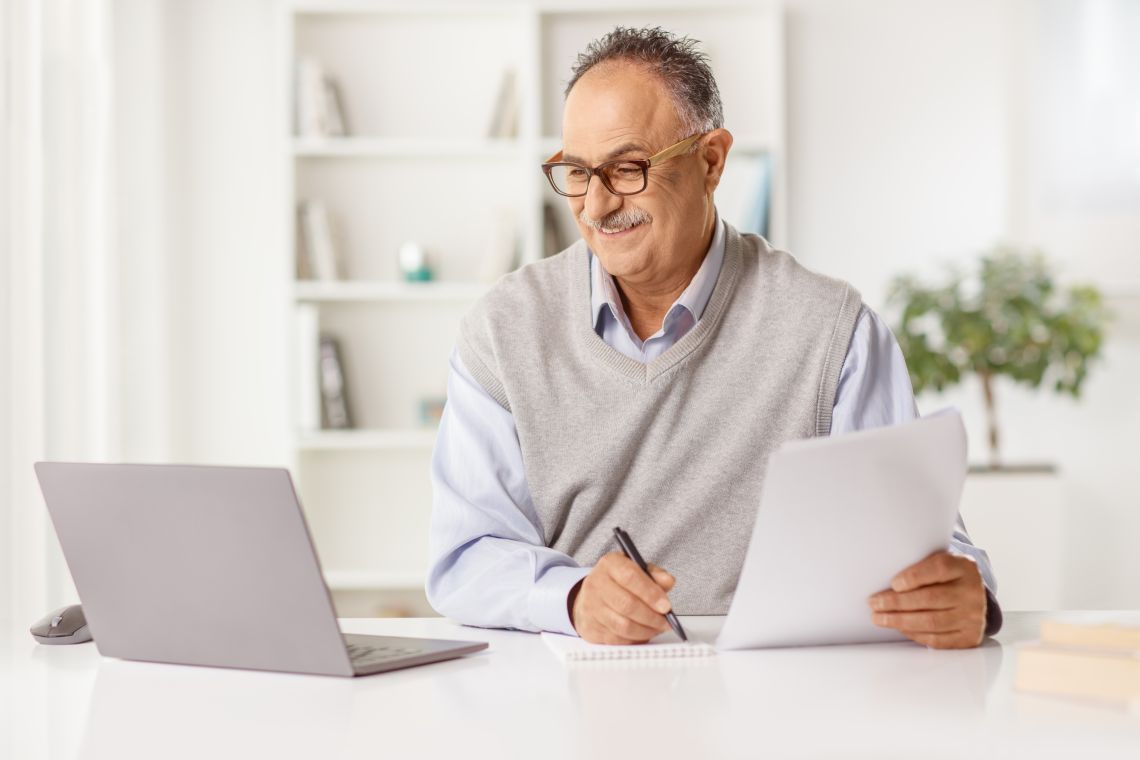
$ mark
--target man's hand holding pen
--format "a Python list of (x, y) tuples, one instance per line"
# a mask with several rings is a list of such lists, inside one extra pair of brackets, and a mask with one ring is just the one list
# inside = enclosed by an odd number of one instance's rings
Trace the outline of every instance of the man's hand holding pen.
[(652, 564), (648, 565), (652, 578), (644, 573), (635, 562), (618, 551), (603, 556), (589, 573), (571, 593), (569, 600), (571, 622), (581, 638), (592, 643), (617, 644), (632, 644), (645, 642), (671, 628), (664, 615), (672, 609), (666, 593), (675, 585), (675, 578), (663, 569)]

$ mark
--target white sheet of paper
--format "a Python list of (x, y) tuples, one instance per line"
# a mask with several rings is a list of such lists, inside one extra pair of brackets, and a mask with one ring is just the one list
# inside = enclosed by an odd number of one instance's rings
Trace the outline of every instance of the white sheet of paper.
[(866, 598), (887, 587), (895, 574), (933, 552), (947, 547), (953, 532), (966, 472), (966, 433), (959, 413), (951, 411), (908, 423), (835, 437), (788, 442), (771, 456), (751, 540), (735, 595), (716, 646), (723, 649), (856, 643), (902, 640), (902, 634), (873, 625)]

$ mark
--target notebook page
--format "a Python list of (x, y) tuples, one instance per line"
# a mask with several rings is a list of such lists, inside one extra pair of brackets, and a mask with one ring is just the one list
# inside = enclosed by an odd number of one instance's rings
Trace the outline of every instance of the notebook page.
[(545, 632), (540, 635), (551, 650), (564, 662), (590, 661), (597, 660), (682, 658), (711, 656), (715, 654), (715, 649), (707, 643), (693, 641), (683, 642), (672, 632), (662, 634), (645, 644), (623, 646), (619, 645), (591, 644), (578, 637), (554, 633)]

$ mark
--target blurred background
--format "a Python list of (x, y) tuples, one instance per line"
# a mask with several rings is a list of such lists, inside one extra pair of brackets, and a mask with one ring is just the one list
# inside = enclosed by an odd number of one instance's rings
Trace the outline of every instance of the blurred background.
[(578, 50), (616, 25), (659, 25), (700, 40), (717, 74), (735, 144), (717, 203), (724, 218), (791, 251), (809, 267), (851, 281), (895, 329), (909, 359), (923, 413), (957, 405), (968, 423), (972, 464), (961, 509), (976, 542), (990, 551), (1006, 608), (1140, 608), (1140, 397), (1140, 51), (1140, 4), (1127, 0), (789, 0), (783, 3), (577, 2), (282, 2), (263, 0), (10, 0), (0, 7), (4, 73), (0, 205), (0, 616), (24, 625), (75, 597), (30, 465), (40, 459), (289, 466), (339, 609), (343, 615), (422, 614), (430, 492), (428, 465), (446, 382), (446, 363), (460, 315), (501, 273), (559, 250), (578, 236), (565, 206), (546, 186), (538, 165), (558, 148), (562, 92)]

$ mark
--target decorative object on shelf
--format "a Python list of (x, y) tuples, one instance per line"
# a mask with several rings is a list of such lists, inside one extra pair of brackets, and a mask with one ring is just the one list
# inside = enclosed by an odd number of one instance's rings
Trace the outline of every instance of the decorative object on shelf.
[(519, 103), (515, 72), (514, 68), (506, 68), (503, 74), (487, 134), (489, 138), (512, 139), (518, 137)]
[(427, 427), (435, 427), (440, 423), (446, 401), (446, 396), (428, 396), (420, 399), (419, 406), (419, 415), (421, 424)]
[(398, 254), (399, 266), (405, 280), (409, 282), (427, 282), (433, 280), (433, 273), (427, 260), (427, 253), (423, 246), (414, 241), (409, 241), (400, 246)]
[(987, 418), (991, 469), (1000, 469), (999, 436), (995, 396), (995, 380), (999, 375), (1037, 389), (1048, 376), (1055, 391), (1078, 398), (1092, 361), (1100, 355), (1109, 314), (1097, 289), (1087, 285), (1072, 286), (1063, 292), (1058, 289), (1048, 263), (1040, 253), (1026, 253), (1001, 246), (981, 256), (977, 270), (967, 274), (951, 269), (948, 282), (938, 287), (926, 287), (910, 276), (897, 277), (891, 285), (888, 302), (902, 306), (902, 317), (895, 333), (907, 362), (915, 392), (931, 389), (939, 391), (959, 383), (964, 375), (974, 372), (982, 383)]
[(329, 335), (322, 335), (320, 339), (320, 384), (323, 418), (323, 427), (330, 429), (348, 429), (354, 427), (348, 400), (346, 379), (339, 343), (336, 338)]
[(318, 62), (311, 58), (299, 58), (296, 63), (295, 86), (295, 131), (298, 136), (309, 137), (342, 137), (349, 135), (343, 100), (337, 82), (326, 73)]
[(562, 232), (557, 215), (557, 210), (553, 201), (545, 200), (542, 208), (543, 218), (543, 257), (550, 257), (564, 250), (568, 245)]
[(296, 249), (298, 278), (332, 281), (343, 279), (346, 275), (329, 212), (323, 202), (312, 200), (307, 200), (300, 203), (297, 210), (298, 221), (297, 226), (298, 231)]
[(484, 252), (480, 262), (479, 280), (483, 282), (494, 282), (503, 275), (515, 269), (519, 263), (519, 238), (516, 228), (516, 217), (515, 208), (508, 206), (500, 206), (492, 213), (492, 224)]

